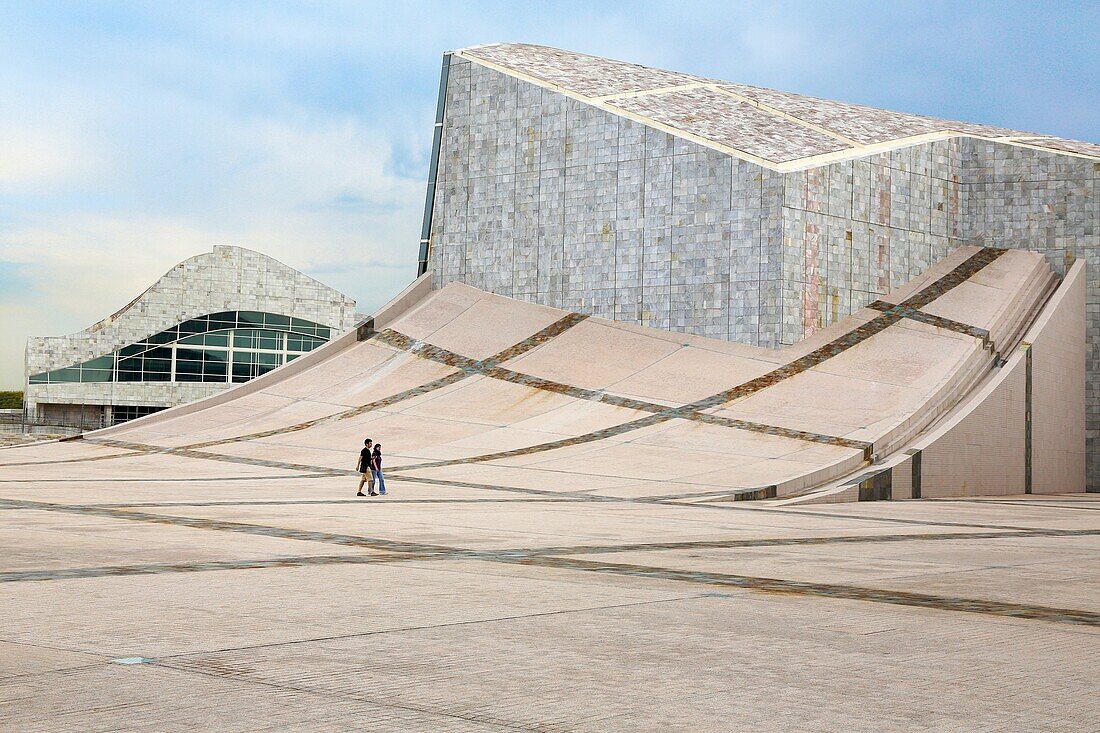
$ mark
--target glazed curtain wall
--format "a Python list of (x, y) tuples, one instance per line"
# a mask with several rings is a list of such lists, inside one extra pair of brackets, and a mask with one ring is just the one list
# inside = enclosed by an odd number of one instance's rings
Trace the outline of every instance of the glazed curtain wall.
[(191, 319), (106, 355), (64, 368), (31, 375), (30, 384), (92, 382), (245, 382), (320, 346), (331, 337), (330, 327), (310, 321), (277, 314), (252, 311), (226, 311)]

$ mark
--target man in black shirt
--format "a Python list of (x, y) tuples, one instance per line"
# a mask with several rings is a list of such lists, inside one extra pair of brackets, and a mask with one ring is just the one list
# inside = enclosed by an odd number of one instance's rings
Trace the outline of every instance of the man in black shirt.
[(358, 486), (357, 496), (365, 496), (362, 491), (364, 483), (368, 483), (368, 491), (371, 496), (375, 496), (379, 495), (374, 491), (375, 482), (372, 474), (373, 454), (372, 449), (373, 441), (369, 438), (364, 441), (364, 447), (361, 451), (357, 465), (357, 469), (361, 474), (361, 479)]

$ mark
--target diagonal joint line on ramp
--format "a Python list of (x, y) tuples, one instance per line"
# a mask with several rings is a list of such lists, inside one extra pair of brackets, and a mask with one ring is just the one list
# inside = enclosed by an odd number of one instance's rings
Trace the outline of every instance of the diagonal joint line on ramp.
[[(720, 406), (752, 395), (808, 370), (856, 346), (900, 321), (903, 317), (899, 312), (883, 314), (804, 355), (759, 377), (713, 395), (679, 407), (654, 406), (655, 415), (578, 436), (507, 451), (471, 457), (397, 467), (390, 471), (399, 471), (489, 461), (541, 452), (604, 439), (673, 419), (693, 420), (704, 410)], [(1005, 253), (1005, 249), (983, 248), (940, 278), (902, 303), (907, 308), (923, 307), (968, 279)], [(863, 451), (865, 460), (870, 460), (873, 445), (865, 442), (801, 432), (803, 439), (855, 448)], [(763, 432), (794, 437), (792, 430), (771, 426), (759, 426), (753, 423), (744, 423), (738, 427), (749, 429), (764, 428)], [(572, 396), (584, 398), (581, 389), (562, 386), (577, 391)], [(718, 415), (708, 419), (722, 419)]]
[(438, 347), (420, 343), (391, 329), (386, 329), (375, 334), (372, 339), (396, 348), (401, 351), (419, 354), (420, 350), (431, 349), (436, 352), (437, 360), (455, 367), (460, 371), (373, 402), (323, 417), (284, 427), (229, 438), (207, 441), (184, 446), (184, 448), (202, 448), (251, 440), (303, 430), (335, 420), (345, 419), (389, 406), (456, 383), (484, 369), (518, 357), (556, 337), (588, 318), (587, 314), (569, 313), (561, 318), (519, 342), (488, 358), (481, 361), (470, 359)]

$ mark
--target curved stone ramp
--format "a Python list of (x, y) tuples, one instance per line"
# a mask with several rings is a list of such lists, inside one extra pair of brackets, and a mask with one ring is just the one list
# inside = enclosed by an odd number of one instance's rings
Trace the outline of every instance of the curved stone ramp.
[(608, 498), (725, 498), (778, 495), (805, 490), (858, 471), (874, 453), (886, 454), (914, 438), (954, 406), (993, 369), (1000, 348), (1008, 348), (1048, 295), (1055, 279), (1041, 256), (1035, 253), (966, 247), (878, 303), (788, 349), (770, 350), (613, 322), (492, 295), (458, 283), (427, 293), (423, 279), (375, 318), (375, 332), (362, 341), (349, 334), (283, 368), (217, 397), (88, 435), (83, 445), (39, 446), (0, 454), (8, 470), (83, 461), (82, 471), (183, 471), (202, 460), (276, 471), (351, 474), (361, 440), (367, 435), (385, 443), (388, 473), (393, 479), (554, 492), (577, 491)]
[(1085, 490), (1085, 368), (1086, 338), (1084, 320), (1086, 276), (1084, 260), (1073, 265), (1053, 295), (1017, 342), (1003, 342), (1012, 350), (1004, 356), (1002, 366), (992, 372), (947, 415), (879, 465), (868, 467), (843, 479), (778, 503), (820, 503), (861, 500), (936, 498), (1079, 492)]

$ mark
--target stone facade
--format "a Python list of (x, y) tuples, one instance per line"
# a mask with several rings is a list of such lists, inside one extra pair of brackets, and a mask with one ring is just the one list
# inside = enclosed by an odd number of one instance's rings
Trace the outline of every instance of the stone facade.
[(776, 346), (780, 322), (778, 278), (781, 264), (774, 242), (780, 232), (782, 176), (674, 136), (458, 58), (451, 65), (433, 219), (430, 263), (436, 288), (456, 280), (504, 295), (662, 328)]
[[(1093, 274), (1100, 265), (1100, 146), (1027, 133), (889, 112), (693, 77), (539, 47), (500, 44), (451, 56), (429, 239), (429, 263), (435, 288), (456, 280), (496, 293), (634, 323), (764, 346), (791, 344), (865, 305), (929, 267), (961, 244), (1042, 250), (1060, 275), (1075, 258), (1086, 258)], [(1100, 488), (1100, 284), (1091, 273), (1088, 291), (1088, 420), (1090, 484)], [(753, 107), (751, 114), (725, 97)]]
[(56, 405), (135, 405), (167, 407), (214, 394), (233, 385), (225, 383), (199, 382), (78, 382), (54, 384), (29, 384), (30, 375), (62, 368), (111, 353), (123, 347), (190, 319), (221, 311), (242, 310), (274, 313), (321, 323), (339, 333), (356, 325), (355, 300), (265, 255), (235, 246), (215, 246), (212, 252), (198, 255), (178, 264), (141, 295), (118, 312), (84, 330), (67, 336), (33, 337), (27, 343), (25, 402), (31, 414), (68, 417), (82, 413), (77, 409), (61, 408)]

